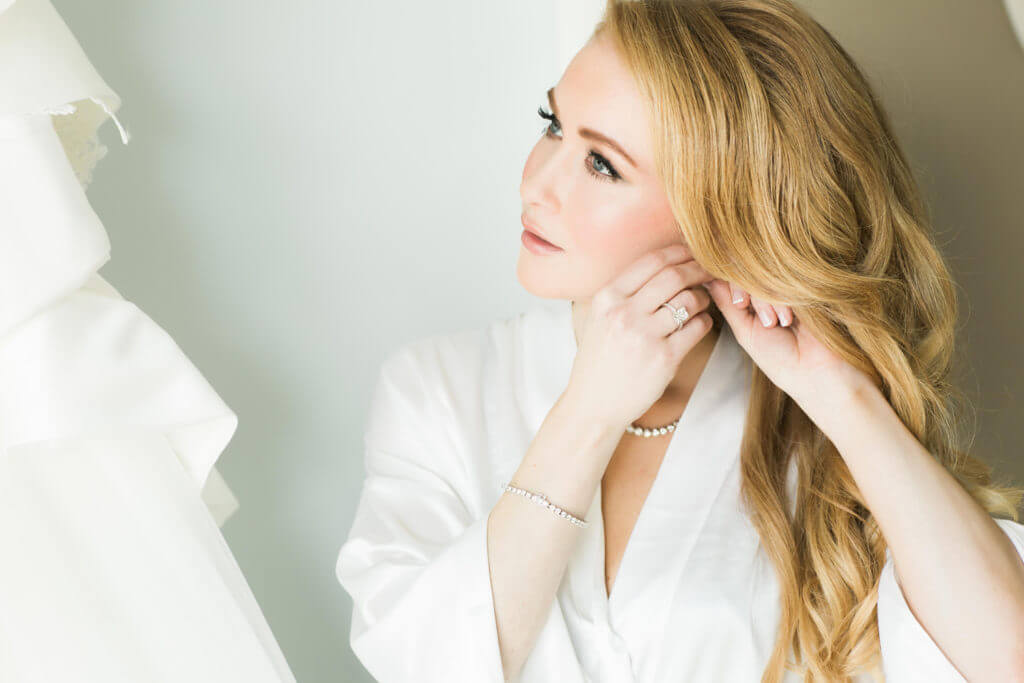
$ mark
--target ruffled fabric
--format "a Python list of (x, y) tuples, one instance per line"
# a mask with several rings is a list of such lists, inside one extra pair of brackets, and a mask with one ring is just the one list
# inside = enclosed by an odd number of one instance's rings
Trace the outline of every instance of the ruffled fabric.
[(109, 118), (116, 123), (125, 144), (130, 134), (114, 114), (121, 106), (120, 98), (101, 78), (48, 0), (0, 0), (0, 204), (3, 220), (0, 229), (0, 407), (0, 447), (8, 449), (33, 441), (82, 435), (92, 431), (147, 428), (165, 432), (220, 525), (238, 509), (238, 501), (213, 465), (237, 428), (237, 419), (170, 337), (146, 315), (122, 296), (96, 272), (111, 258), (109, 237), (84, 194), (96, 165), (108, 152), (98, 139), (98, 127)]
[(237, 429), (238, 419), (165, 330), (97, 274), (111, 256), (109, 237), (84, 194), (97, 163), (107, 152), (96, 133), (103, 122), (113, 120), (126, 144), (130, 135), (115, 115), (122, 101), (99, 76), (49, 0), (0, 0), (0, 501), (0, 548), (0, 681), (106, 683), (156, 681), (294, 683), (294, 677), (219, 527), (238, 509), (238, 501), (214, 465)]
[(120, 108), (121, 100), (96, 72), (77, 41), (51, 4), (44, 0), (0, 0), (0, 86), (0, 117), (47, 113), (61, 116), (54, 123), (73, 169), (84, 185), (88, 185), (92, 170), (108, 151), (98, 140), (96, 131), (108, 117), (114, 121), (126, 145), (131, 135), (114, 113)]

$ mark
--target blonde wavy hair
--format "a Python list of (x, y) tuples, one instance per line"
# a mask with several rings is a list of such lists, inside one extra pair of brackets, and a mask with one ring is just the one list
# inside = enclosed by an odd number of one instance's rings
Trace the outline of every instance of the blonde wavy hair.
[[(968, 439), (959, 417), (969, 404), (950, 378), (958, 313), (957, 294), (910, 168), (892, 132), (890, 122), (862, 72), (833, 36), (801, 9), (786, 0), (608, 0), (594, 33), (611, 36), (649, 104), (656, 167), (683, 237), (704, 269), (766, 301), (785, 303), (823, 344), (872, 377), (911, 432), (990, 514), (1017, 520), (1024, 488), (994, 484), (989, 466), (966, 452)], [(743, 502), (776, 569), (783, 595), (778, 637), (761, 682), (779, 682), (787, 669), (803, 671), (804, 681), (845, 681), (864, 670), (881, 677), (876, 612), (879, 578), (886, 559), (886, 543), (840, 454), (812, 421), (755, 366), (741, 453)], [(798, 484), (795, 516), (790, 514), (785, 478), (792, 457), (796, 459)]]

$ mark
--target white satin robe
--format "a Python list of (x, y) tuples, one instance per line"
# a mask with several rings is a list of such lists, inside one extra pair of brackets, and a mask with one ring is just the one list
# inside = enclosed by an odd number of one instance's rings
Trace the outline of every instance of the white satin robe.
[[(576, 349), (568, 300), (553, 307), (542, 305), (485, 327), (413, 341), (394, 352), (384, 361), (372, 401), (365, 437), (365, 479), (352, 526), (337, 559), (336, 576), (354, 601), (349, 645), (369, 672), (379, 681), (494, 682), (503, 681), (486, 553), (486, 519), (558, 395), (566, 388)], [(752, 362), (725, 324), (669, 445), (625, 550), (609, 600), (606, 596), (600, 486), (584, 517), (591, 525), (582, 530), (546, 622), (520, 674), (519, 681), (573, 683), (759, 682), (774, 641), (779, 615), (779, 589), (772, 565), (740, 504), (739, 446), (748, 402)], [(878, 612), (884, 673), (890, 683), (963, 681), (910, 611), (895, 580), (890, 552), (880, 582)], [(1024, 558), (1024, 526), (1006, 519), (997, 521)], [(802, 680), (790, 671), (786, 681)], [(865, 671), (857, 681), (873, 680)]]
[(290, 669), (219, 527), (240, 505), (213, 465), (236, 431), (238, 419), (165, 330), (97, 273), (111, 257), (111, 241), (84, 193), (95, 166), (107, 151), (95, 133), (109, 117), (116, 123), (125, 144), (130, 137), (114, 114), (122, 102), (97, 73), (49, 0), (0, 0), (0, 682), (14, 683), (295, 683)]

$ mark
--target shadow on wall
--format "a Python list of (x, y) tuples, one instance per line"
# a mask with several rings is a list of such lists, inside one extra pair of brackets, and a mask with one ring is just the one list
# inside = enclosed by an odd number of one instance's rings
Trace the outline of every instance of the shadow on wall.
[(1024, 0), (1004, 0), (1007, 11), (1012, 25), (1016, 33), (1019, 42), (1021, 43), (1022, 49), (1024, 49)]

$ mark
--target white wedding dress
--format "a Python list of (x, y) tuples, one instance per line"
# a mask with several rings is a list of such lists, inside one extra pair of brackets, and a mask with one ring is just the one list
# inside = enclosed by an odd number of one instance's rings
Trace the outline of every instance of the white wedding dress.
[(84, 194), (96, 164), (107, 152), (95, 132), (110, 117), (127, 143), (130, 136), (115, 115), (121, 100), (99, 76), (49, 0), (0, 0), (0, 599), (0, 681), (7, 683), (279, 682), (295, 680), (262, 613), (219, 528), (239, 504), (213, 465), (237, 428), (237, 417), (161, 327), (107, 283), (96, 271), (111, 258), (108, 235)]

